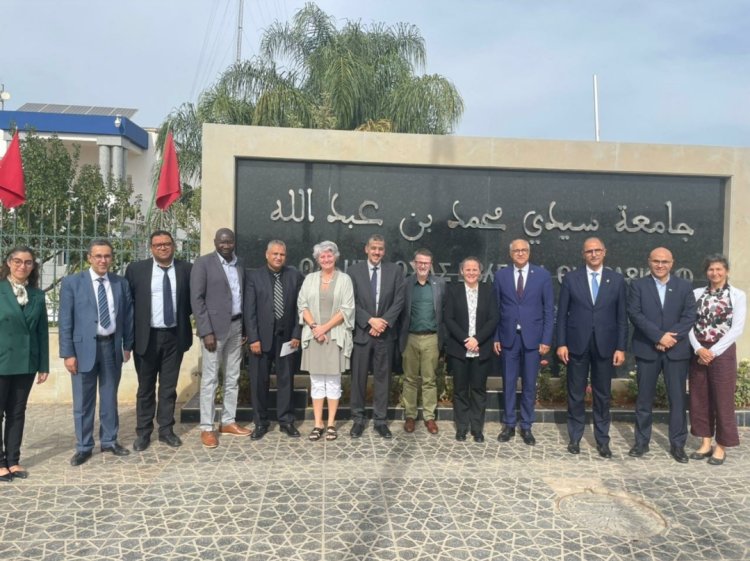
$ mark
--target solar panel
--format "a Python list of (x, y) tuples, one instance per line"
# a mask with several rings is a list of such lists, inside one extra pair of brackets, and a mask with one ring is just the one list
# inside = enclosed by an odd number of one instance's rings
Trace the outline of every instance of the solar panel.
[(26, 103), (17, 110), (20, 111), (50, 113), (58, 113), (82, 115), (89, 115), (112, 116), (119, 115), (131, 119), (137, 113), (137, 109), (118, 107), (104, 107), (96, 106), (74, 105), (34, 103)]

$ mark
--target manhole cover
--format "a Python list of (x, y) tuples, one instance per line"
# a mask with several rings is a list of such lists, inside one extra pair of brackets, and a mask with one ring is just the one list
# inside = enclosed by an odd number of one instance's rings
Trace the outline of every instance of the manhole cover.
[(629, 498), (591, 491), (591, 490), (566, 496), (559, 500), (558, 505), (563, 515), (567, 518), (583, 528), (624, 537), (647, 537), (655, 535), (667, 528), (666, 521), (656, 510), (641, 502)]

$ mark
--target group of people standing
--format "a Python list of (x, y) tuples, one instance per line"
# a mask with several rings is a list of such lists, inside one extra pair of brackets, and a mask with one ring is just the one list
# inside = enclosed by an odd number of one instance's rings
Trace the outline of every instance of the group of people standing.
[[(291, 438), (301, 437), (295, 423), (293, 385), (301, 349), (301, 369), (309, 372), (314, 421), (308, 440), (337, 440), (336, 414), (342, 393), (341, 374), (351, 369), (351, 438), (360, 438), (366, 429), (367, 375), (373, 374), (372, 402), (374, 431), (385, 440), (393, 437), (387, 422), (392, 362), (397, 346), (402, 356), (404, 431), (415, 432), (421, 388), (423, 422), (428, 433), (438, 433), (436, 373), (440, 354), (444, 350), (454, 385), (455, 440), (483, 442), (488, 377), (496, 354), (502, 361), (504, 392), (503, 426), (497, 440), (508, 443), (519, 426), (522, 442), (532, 446), (536, 383), (541, 357), (549, 352), (556, 334), (557, 356), (567, 367), (569, 453), (578, 455), (585, 425), (585, 393), (590, 381), (593, 397), (594, 436), (599, 456), (611, 458), (609, 443), (611, 381), (626, 356), (629, 318), (633, 326), (631, 351), (637, 364), (636, 440), (628, 455), (638, 457), (648, 453), (652, 427), (652, 408), (659, 374), (663, 374), (669, 398), (669, 452), (677, 462), (687, 462), (686, 382), (689, 374), (691, 431), (702, 443), (690, 456), (720, 466), (728, 448), (739, 444), (733, 397), (736, 384), (736, 341), (744, 329), (746, 294), (728, 283), (729, 263), (722, 255), (708, 256), (704, 267), (710, 286), (694, 290), (688, 282), (670, 274), (674, 259), (667, 248), (655, 248), (648, 257), (650, 274), (627, 285), (622, 275), (604, 267), (606, 248), (598, 237), (585, 240), (582, 250), (584, 265), (564, 276), (556, 312), (550, 273), (530, 262), (531, 247), (525, 239), (514, 240), (509, 247), (512, 265), (496, 272), (492, 284), (479, 282), (483, 267), (478, 257), (466, 257), (459, 266), (463, 282), (449, 285), (432, 273), (432, 253), (424, 248), (414, 252), (413, 273), (405, 277), (398, 265), (384, 261), (386, 245), (382, 235), (371, 235), (365, 246), (366, 260), (353, 264), (345, 274), (335, 266), (340, 253), (334, 241), (322, 241), (312, 249), (318, 270), (304, 277), (286, 262), (286, 243), (277, 239), (267, 243), (265, 265), (248, 271), (235, 253), (235, 233), (224, 227), (216, 232), (213, 251), (191, 264), (174, 258), (175, 246), (171, 233), (159, 229), (150, 236), (151, 258), (129, 264), (124, 277), (112, 273), (113, 247), (106, 239), (92, 241), (86, 254), (90, 269), (63, 279), (60, 295), (59, 354), (71, 376), (76, 449), (70, 464), (80, 466), (91, 457), (94, 446), (94, 419), (98, 391), (101, 450), (121, 457), (131, 452), (118, 442), (117, 392), (123, 363), (133, 354), (138, 377), (135, 452), (150, 447), (155, 418), (159, 441), (175, 449), (183, 444), (174, 431), (177, 381), (183, 356), (193, 342), (192, 314), (201, 344), (200, 429), (202, 446), (214, 449), (222, 436), (247, 436), (258, 441), (268, 433), (271, 371), (276, 375), (276, 411), (280, 430)], [(0, 482), (29, 476), (19, 461), (26, 405), (33, 382), (45, 382), (49, 368), (47, 312), (44, 294), (39, 288), (39, 264), (32, 249), (18, 246), (9, 252), (0, 269), (0, 449)], [(252, 431), (236, 423), (240, 368), (247, 347), (254, 426)], [(218, 431), (215, 422), (215, 397), (221, 382), (224, 401)], [(515, 391), (521, 381), (520, 405)]]

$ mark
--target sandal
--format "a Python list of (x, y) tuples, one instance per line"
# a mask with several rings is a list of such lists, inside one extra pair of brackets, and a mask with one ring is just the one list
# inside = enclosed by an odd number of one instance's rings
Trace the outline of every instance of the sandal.
[(323, 435), (325, 429), (322, 427), (314, 427), (308, 437), (310, 441), (315, 441), (320, 440)]
[(331, 441), (336, 440), (338, 436), (336, 427), (334, 426), (329, 426), (326, 430), (326, 441)]

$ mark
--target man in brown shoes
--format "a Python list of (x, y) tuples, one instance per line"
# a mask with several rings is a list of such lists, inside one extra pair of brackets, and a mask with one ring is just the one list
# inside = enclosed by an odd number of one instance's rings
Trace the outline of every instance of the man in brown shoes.
[(400, 318), (399, 344), (402, 355), (403, 377), (402, 401), (405, 411), (404, 430), (408, 433), (415, 431), (415, 420), (417, 416), (417, 400), (419, 385), (421, 377), (423, 414), (425, 425), (429, 433), (435, 434), (439, 431), (435, 418), (435, 412), (437, 405), (436, 373), (438, 365), (439, 353), (443, 343), (441, 328), (442, 322), (442, 304), (445, 287), (444, 280), (431, 274), (432, 262), (432, 253), (426, 249), (418, 249), (411, 264), (416, 273), (405, 278), (404, 305)]

